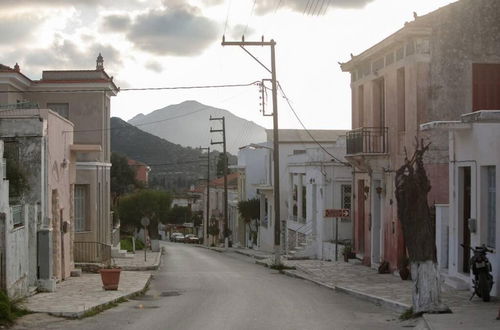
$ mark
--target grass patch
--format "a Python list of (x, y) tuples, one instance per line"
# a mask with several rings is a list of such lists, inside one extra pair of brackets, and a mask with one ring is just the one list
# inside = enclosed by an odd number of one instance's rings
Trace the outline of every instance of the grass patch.
[(0, 326), (7, 326), (12, 325), (15, 320), (16, 319), (29, 313), (21, 304), (22, 301), (19, 299), (13, 299), (9, 298), (5, 292), (0, 291)]
[(411, 319), (420, 317), (423, 314), (421, 313), (414, 313), (412, 308), (410, 308), (406, 310), (399, 316), (399, 319), (403, 321)]
[(269, 269), (270, 268), (274, 270), (277, 270), (281, 272), (285, 270), (294, 270), (295, 268), (295, 267), (284, 265), (286, 264), (280, 263), (282, 264), (277, 264), (279, 265), (273, 264), (269, 265)]
[(83, 314), (82, 318), (85, 318), (94, 316), (106, 310), (116, 307), (121, 303), (128, 302), (129, 300), (123, 297), (122, 297), (120, 298), (119, 298), (115, 301), (99, 306), (88, 311)]
[[(131, 252), (133, 251), (132, 238), (133, 237), (126, 237), (120, 240), (120, 246), (122, 250), (127, 250), (125, 251)], [(135, 240), (135, 246), (136, 250), (140, 250), (144, 249), (145, 246), (143, 242), (139, 240)]]

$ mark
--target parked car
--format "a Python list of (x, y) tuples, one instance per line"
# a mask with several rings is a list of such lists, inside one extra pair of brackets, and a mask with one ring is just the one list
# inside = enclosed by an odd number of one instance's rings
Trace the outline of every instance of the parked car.
[(181, 233), (172, 233), (170, 237), (170, 240), (173, 242), (184, 242), (185, 238), (185, 236)]
[(184, 242), (186, 243), (195, 244), (199, 244), (200, 242), (200, 238), (193, 234), (186, 234)]

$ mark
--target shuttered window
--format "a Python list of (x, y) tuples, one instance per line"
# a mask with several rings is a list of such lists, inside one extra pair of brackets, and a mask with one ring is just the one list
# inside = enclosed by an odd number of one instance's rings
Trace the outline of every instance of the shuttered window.
[(88, 231), (88, 223), (87, 218), (88, 214), (87, 210), (88, 206), (87, 197), (87, 185), (75, 185), (74, 199), (75, 219), (75, 231), (78, 232)]
[(473, 64), (473, 111), (484, 110), (500, 110), (500, 64)]

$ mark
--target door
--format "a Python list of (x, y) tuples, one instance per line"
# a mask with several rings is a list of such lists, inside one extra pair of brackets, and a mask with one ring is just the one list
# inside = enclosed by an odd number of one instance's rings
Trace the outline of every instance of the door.
[(365, 201), (364, 184), (364, 180), (358, 180), (357, 195), (357, 219), (356, 224), (357, 226), (356, 235), (357, 236), (356, 243), (357, 252), (364, 253), (365, 229)]
[(470, 272), (469, 262), (470, 256), (470, 250), (469, 248), (471, 240), (470, 237), (469, 220), (471, 216), (471, 167), (462, 167), (463, 174), (462, 199), (463, 197), (462, 204), (463, 205), (462, 212), (463, 226), (462, 230), (463, 234), (462, 240), (465, 247), (463, 253), (463, 261), (462, 259), (463, 266), (462, 270), (465, 274)]
[(377, 188), (381, 186), (381, 180), (374, 180), (372, 190), (372, 208), (373, 206), (372, 219), (372, 263), (378, 264), (381, 260), (380, 250), (381, 238), (381, 194), (377, 192)]

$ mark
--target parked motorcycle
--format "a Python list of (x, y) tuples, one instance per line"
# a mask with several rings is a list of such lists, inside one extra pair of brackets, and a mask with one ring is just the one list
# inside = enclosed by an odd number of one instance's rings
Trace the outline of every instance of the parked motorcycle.
[(487, 257), (488, 252), (492, 253), (493, 251), (488, 249), (485, 245), (475, 247), (475, 248), (465, 246), (464, 243), (460, 245), (465, 248), (469, 248), (473, 253), (472, 257), (470, 259), (470, 265), (474, 276), (473, 280), (473, 285), (474, 291), (470, 299), (470, 300), (476, 295), (481, 298), (487, 303), (490, 299), (490, 292), (494, 283), (492, 274), (491, 276), (492, 267)]

